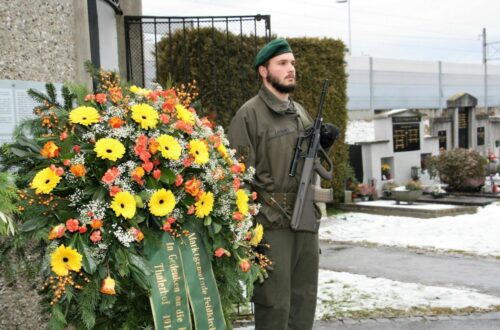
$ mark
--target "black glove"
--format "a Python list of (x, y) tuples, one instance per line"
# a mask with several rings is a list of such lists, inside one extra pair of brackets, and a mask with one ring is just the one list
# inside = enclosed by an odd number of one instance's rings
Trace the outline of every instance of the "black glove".
[(332, 146), (339, 135), (339, 130), (335, 125), (328, 123), (324, 123), (321, 125), (320, 140), (320, 144), (322, 148), (326, 151), (328, 151), (331, 146)]

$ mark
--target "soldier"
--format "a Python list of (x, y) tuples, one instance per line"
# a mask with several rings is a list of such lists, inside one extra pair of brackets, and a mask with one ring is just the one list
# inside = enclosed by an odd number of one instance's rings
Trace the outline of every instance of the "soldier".
[[(295, 177), (290, 177), (288, 173), (293, 157), (295, 144), (299, 133), (312, 124), (311, 118), (302, 106), (290, 98), (289, 93), (293, 91), (296, 85), (295, 66), (295, 58), (287, 41), (283, 39), (275, 39), (262, 48), (257, 54), (253, 67), (257, 70), (262, 82), (261, 90), (239, 109), (232, 121), (229, 130), (229, 139), (233, 148), (237, 149), (237, 156), (242, 158), (246, 166), (253, 166), (256, 171), (253, 187), (257, 192), (262, 206), (256, 220), (264, 226), (264, 240), (271, 245), (266, 255), (274, 262), (268, 278), (263, 284), (256, 284), (253, 297), (255, 308), (255, 322), (257, 330), (270, 329), (274, 330), (285, 329), (312, 329), (316, 305), (318, 277), (319, 247), (317, 233), (292, 231), (289, 227), (302, 167), (300, 163)], [(306, 214), (303, 216), (320, 218), (320, 211), (315, 214)]]

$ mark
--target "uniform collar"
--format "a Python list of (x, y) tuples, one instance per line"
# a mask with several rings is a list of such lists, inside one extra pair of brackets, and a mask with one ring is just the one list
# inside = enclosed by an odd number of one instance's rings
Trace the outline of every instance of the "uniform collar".
[(290, 113), (296, 113), (296, 110), (292, 101), (290, 97), (287, 101), (283, 101), (279, 99), (270, 91), (262, 84), (259, 94), (260, 97), (269, 108), (277, 113), (281, 114)]

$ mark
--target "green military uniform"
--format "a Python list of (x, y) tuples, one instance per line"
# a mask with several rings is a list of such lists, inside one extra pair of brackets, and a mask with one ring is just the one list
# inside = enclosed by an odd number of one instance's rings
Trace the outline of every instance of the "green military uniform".
[[(258, 94), (243, 105), (232, 120), (229, 130), (229, 139), (233, 148), (237, 149), (238, 156), (242, 157), (247, 167), (252, 166), (256, 171), (253, 187), (260, 196), (259, 202), (263, 204), (255, 220), (265, 226), (264, 239), (272, 247), (266, 252), (273, 264), (273, 269), (269, 271), (269, 278), (262, 284), (256, 284), (253, 299), (255, 307), (256, 330), (269, 329), (275, 330), (284, 329), (295, 329), (306, 330), (312, 328), (316, 304), (318, 275), (319, 246), (317, 233), (291, 231), (290, 220), (303, 164), (299, 164), (296, 177), (290, 177), (288, 173), (293, 156), (296, 140), (300, 131), (304, 130), (304, 120), (298, 114), (307, 114), (301, 105), (290, 100), (283, 102), (262, 85)], [(271, 197), (280, 207), (266, 203)], [(319, 213), (303, 215), (319, 219)]]

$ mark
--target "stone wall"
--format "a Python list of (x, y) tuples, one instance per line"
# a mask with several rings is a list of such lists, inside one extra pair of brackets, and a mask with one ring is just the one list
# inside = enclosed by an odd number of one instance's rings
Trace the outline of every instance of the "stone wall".
[(54, 82), (63, 82), (69, 80), (75, 80), (75, 74), (76, 66), (74, 34), (75, 13), (73, 0), (8, 0), (0, 2), (0, 46), (0, 79)]

